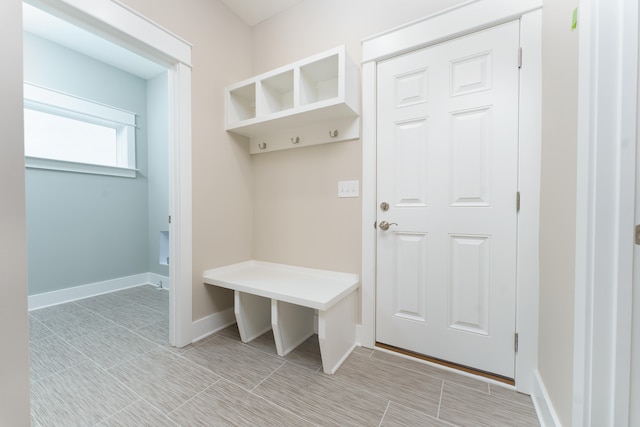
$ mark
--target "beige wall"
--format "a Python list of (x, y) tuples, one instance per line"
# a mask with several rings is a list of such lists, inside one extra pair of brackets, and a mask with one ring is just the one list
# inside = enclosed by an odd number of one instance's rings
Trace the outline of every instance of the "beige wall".
[[(359, 140), (261, 154), (252, 156), (253, 176), (255, 193), (253, 222), (254, 236), (253, 257), (261, 260), (356, 273), (361, 271), (361, 199), (337, 198), (337, 184), (339, 180), (361, 180), (361, 146)], [(431, 1), (397, 0), (305, 0), (295, 7), (253, 28), (253, 66), (255, 75), (343, 44), (354, 61), (360, 64), (362, 39), (463, 2), (463, 0), (435, 0)]]
[(0, 247), (0, 271), (2, 294), (0, 301), (0, 337), (2, 344), (0, 367), (0, 425), (21, 427), (30, 425), (29, 400), (29, 365), (28, 342), (26, 241), (24, 163), (22, 117), (22, 24), (21, 13), (22, 2), (18, 0), (3, 0), (0, 4), (0, 26), (3, 35), (0, 39), (0, 51), (3, 57), (3, 69), (0, 81), (0, 127), (2, 134), (0, 141), (0, 233), (2, 243)]
[(571, 426), (573, 346), (576, 192), (576, 156), (578, 89), (578, 31), (571, 31), (572, 10), (578, 5), (578, 0), (546, 0), (543, 12), (543, 78), (542, 133), (541, 208), (540, 217), (540, 272), (539, 371), (554, 407), (563, 425)]
[(251, 29), (217, 0), (125, 0), (126, 4), (193, 44), (192, 57), (193, 197), (193, 319), (196, 320), (232, 306), (232, 292), (202, 284), (202, 273), (205, 269), (250, 259), (252, 243), (252, 181), (247, 141), (240, 138), (235, 138), (224, 130), (224, 101), (223, 90), (226, 85), (251, 76)]
[(258, 74), (334, 47), (344, 44), (353, 60), (360, 64), (361, 58), (361, 41), (366, 38), (465, 2), (467, 0), (431, 0), (427, 1), (405, 0), (304, 0), (296, 6), (278, 15), (255, 26), (253, 30), (253, 51), (254, 73)]

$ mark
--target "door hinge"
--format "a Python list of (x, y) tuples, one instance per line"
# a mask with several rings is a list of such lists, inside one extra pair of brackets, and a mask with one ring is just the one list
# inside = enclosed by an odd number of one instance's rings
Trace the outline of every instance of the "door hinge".
[(518, 350), (518, 345), (519, 337), (517, 331), (514, 335), (514, 350), (517, 354)]
[(172, 218), (170, 214), (168, 217), (168, 223), (171, 223), (172, 222)]
[(636, 245), (640, 245), (640, 224), (635, 226), (635, 243)]
[(519, 69), (522, 68), (522, 47), (519, 47), (518, 56), (518, 67)]
[(521, 199), (520, 193), (519, 190), (516, 194), (516, 209), (518, 213), (520, 211)]

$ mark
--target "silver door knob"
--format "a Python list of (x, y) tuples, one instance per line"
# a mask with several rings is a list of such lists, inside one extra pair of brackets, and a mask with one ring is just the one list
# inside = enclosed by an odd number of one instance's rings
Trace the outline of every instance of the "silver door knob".
[(387, 231), (391, 225), (399, 225), (396, 223), (390, 223), (386, 221), (382, 221), (381, 223), (380, 221), (379, 228), (383, 230), (383, 231)]

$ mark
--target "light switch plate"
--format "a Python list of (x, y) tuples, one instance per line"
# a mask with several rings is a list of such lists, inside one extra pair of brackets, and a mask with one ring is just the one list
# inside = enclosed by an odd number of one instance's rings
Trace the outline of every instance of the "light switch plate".
[(359, 180), (352, 180), (348, 181), (338, 181), (338, 197), (340, 198), (359, 197)]

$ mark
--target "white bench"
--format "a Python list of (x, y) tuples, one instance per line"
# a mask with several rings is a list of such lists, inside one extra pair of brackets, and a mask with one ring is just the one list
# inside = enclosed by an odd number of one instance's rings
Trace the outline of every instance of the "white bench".
[(205, 271), (203, 277), (205, 283), (234, 290), (234, 310), (242, 342), (247, 343), (272, 328), (278, 355), (285, 356), (314, 333), (314, 312), (318, 311), (318, 336), (324, 373), (333, 374), (356, 346), (357, 290), (359, 286), (359, 275), (350, 274), (256, 261), (249, 261)]

